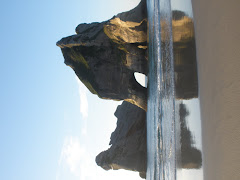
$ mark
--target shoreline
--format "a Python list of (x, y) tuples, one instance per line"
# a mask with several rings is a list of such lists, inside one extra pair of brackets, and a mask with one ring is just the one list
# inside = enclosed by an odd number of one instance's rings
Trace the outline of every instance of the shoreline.
[(227, 180), (225, 179), (237, 180), (240, 176), (240, 111), (239, 107), (240, 99), (240, 52), (239, 48), (240, 34), (239, 36), (240, 26), (238, 22), (239, 10), (240, 3), (233, 0), (227, 1), (219, 0), (221, 1), (214, 0), (210, 2), (206, 0), (198, 1), (194, 0), (193, 2), (193, 12), (194, 18), (198, 69), (200, 105), (202, 124), (203, 157), (204, 179), (207, 180)]

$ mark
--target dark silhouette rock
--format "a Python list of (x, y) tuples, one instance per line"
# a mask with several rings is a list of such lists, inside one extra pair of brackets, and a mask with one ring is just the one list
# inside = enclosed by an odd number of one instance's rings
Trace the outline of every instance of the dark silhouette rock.
[(146, 133), (146, 112), (140, 108), (128, 102), (124, 101), (116, 110), (115, 115), (118, 118), (116, 130), (111, 134), (111, 140), (109, 144), (112, 145), (109, 149), (100, 153), (96, 158), (96, 163), (104, 169), (107, 170), (112, 169), (116, 170), (119, 169), (123, 169), (135, 171), (139, 172), (141, 177), (146, 178), (147, 156)]
[(124, 100), (134, 104), (145, 110), (147, 109), (146, 103), (147, 101), (147, 90), (137, 82), (134, 76), (134, 72), (139, 72), (147, 75), (148, 65), (146, 52), (147, 46), (147, 21), (146, 2), (143, 0), (137, 7), (127, 12), (121, 13), (109, 20), (101, 23), (81, 24), (77, 26), (76, 31), (77, 34), (64, 38), (57, 42), (57, 46), (61, 48), (65, 60), (65, 64), (71, 67), (75, 72), (78, 77), (93, 94), (97, 94), (102, 99)]

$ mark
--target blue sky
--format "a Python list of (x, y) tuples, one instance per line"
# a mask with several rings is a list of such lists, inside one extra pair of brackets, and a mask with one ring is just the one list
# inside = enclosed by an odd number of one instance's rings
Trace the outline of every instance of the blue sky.
[(56, 0), (46, 1), (24, 0), (20, 1), (14, 0), (1, 2), (0, 21), (1, 42), (0, 47), (1, 51), (0, 56), (0, 78), (1, 82), (0, 97), (0, 140), (1, 144), (0, 153), (0, 180), (62, 180), (66, 179), (71, 180), (114, 179), (121, 179), (126, 178), (135, 180), (139, 179), (138, 174), (121, 170), (116, 176), (115, 172), (106, 172), (95, 165), (94, 157), (101, 151), (107, 149), (110, 136), (115, 127), (116, 119), (113, 114), (119, 102), (101, 100), (90, 94), (86, 88), (77, 80), (73, 71), (65, 65), (61, 52), (55, 43), (63, 37), (74, 34), (75, 27), (79, 24), (107, 20), (117, 13), (132, 9), (140, 0), (87, 0)]

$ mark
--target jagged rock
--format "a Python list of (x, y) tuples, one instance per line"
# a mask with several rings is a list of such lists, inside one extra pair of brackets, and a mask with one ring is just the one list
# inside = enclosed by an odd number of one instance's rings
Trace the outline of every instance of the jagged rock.
[(109, 149), (100, 153), (96, 158), (96, 163), (100, 166), (106, 170), (112, 169), (116, 170), (119, 169), (123, 169), (135, 171), (139, 172), (141, 177), (146, 178), (147, 156), (146, 133), (146, 112), (140, 108), (128, 102), (124, 101), (121, 105), (119, 105), (114, 115), (118, 118), (116, 130), (111, 134), (111, 140), (109, 144), (112, 145)]
[(142, 0), (140, 4), (135, 8), (127, 12), (121, 13), (109, 20), (101, 23), (81, 24), (77, 26), (76, 31), (77, 34), (64, 38), (57, 42), (57, 44), (61, 49), (65, 60), (65, 64), (71, 67), (75, 72), (78, 77), (93, 94), (97, 94), (101, 98), (105, 99), (124, 100), (130, 102), (140, 107), (145, 110), (147, 109), (147, 90), (137, 82), (134, 76), (134, 72), (139, 72), (147, 75), (148, 65), (146, 52), (147, 46), (147, 22), (146, 1)]

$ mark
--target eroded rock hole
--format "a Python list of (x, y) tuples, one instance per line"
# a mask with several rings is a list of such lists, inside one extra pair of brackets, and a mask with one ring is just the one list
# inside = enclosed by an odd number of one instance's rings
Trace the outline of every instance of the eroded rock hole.
[(142, 86), (146, 88), (147, 88), (147, 81), (148, 79), (146, 75), (141, 73), (135, 72), (134, 75), (137, 82)]

